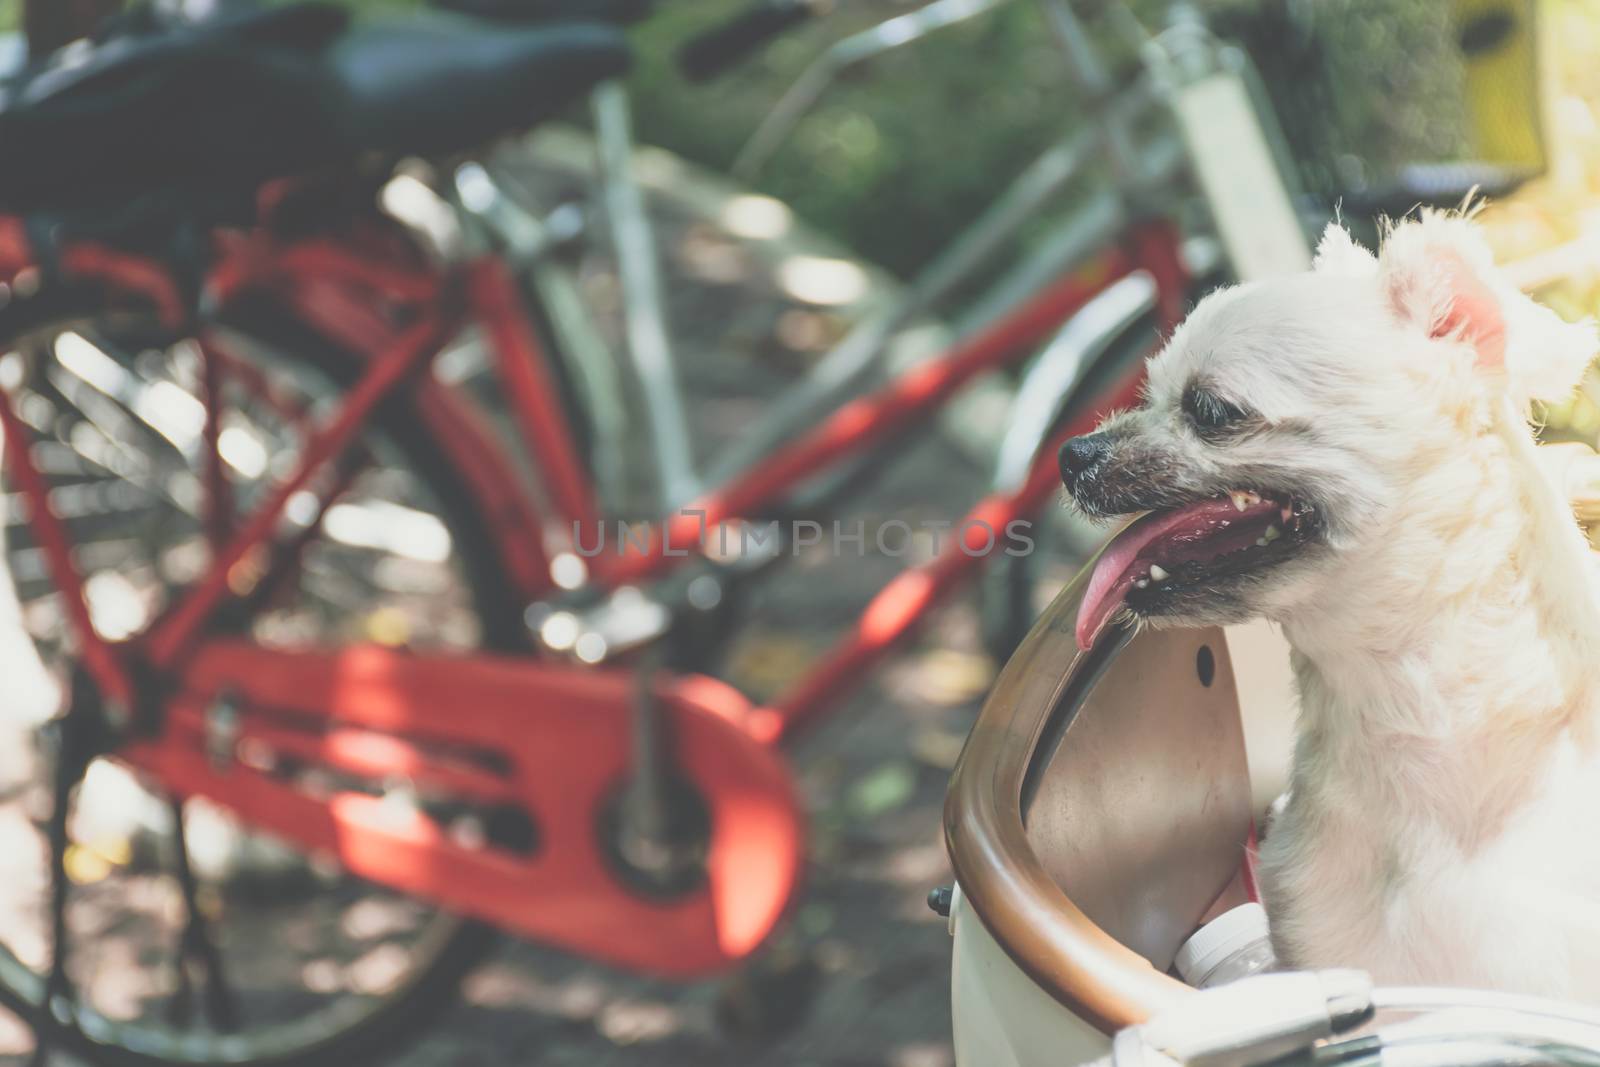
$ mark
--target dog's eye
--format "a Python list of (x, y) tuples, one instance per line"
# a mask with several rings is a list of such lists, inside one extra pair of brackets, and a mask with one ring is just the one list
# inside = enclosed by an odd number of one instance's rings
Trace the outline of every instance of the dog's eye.
[(1246, 411), (1203, 388), (1191, 387), (1185, 391), (1182, 403), (1183, 410), (1201, 432), (1216, 432), (1242, 422), (1249, 416)]

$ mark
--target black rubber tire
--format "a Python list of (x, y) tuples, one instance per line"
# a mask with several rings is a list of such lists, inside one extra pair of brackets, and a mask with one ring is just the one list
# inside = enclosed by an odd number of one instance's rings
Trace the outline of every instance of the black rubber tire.
[[(521, 604), (504, 581), (496, 543), (462, 483), (427, 436), (410, 395), (402, 389), (378, 413), (374, 425), (396, 446), (420, 481), (438, 501), (442, 517), (462, 546), (465, 577), (477, 604), (485, 649), (507, 652), (529, 651)], [(462, 980), (494, 948), (499, 934), (489, 925), (465, 920), (431, 963), (388, 1001), (352, 1027), (293, 1054), (227, 1062), (238, 1067), (338, 1067), (381, 1062), (384, 1053), (400, 1046), (455, 1005)], [(301, 325), (286, 313), (266, 306), (249, 308), (227, 324), (287, 355), (302, 356), (322, 374), (340, 384), (350, 384), (359, 372), (360, 360)], [(0, 311), (0, 341), (64, 320), (106, 311), (104, 293), (91, 287), (46, 289), (30, 299), (13, 301)], [(53, 1033), (51, 1045), (105, 1067), (157, 1067), (175, 1062), (100, 1043), (73, 1026), (60, 1026)], [(0, 1001), (33, 1025), (37, 1012), (22, 993), (0, 984)], [(187, 1067), (202, 1061), (181, 1061)]]

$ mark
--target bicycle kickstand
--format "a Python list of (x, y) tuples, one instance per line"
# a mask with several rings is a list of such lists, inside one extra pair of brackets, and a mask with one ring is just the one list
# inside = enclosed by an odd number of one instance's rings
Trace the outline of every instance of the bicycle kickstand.
[(175, 870), (185, 908), (185, 920), (174, 955), (176, 989), (168, 1008), (169, 1021), (175, 1024), (188, 1022), (193, 1012), (194, 993), (190, 970), (192, 964), (203, 977), (203, 1010), (207, 1022), (216, 1029), (230, 1030), (238, 1026), (238, 1003), (228, 982), (222, 959), (198, 903), (197, 888), (189, 858), (185, 833), (184, 798), (174, 796), (169, 799), (174, 830)]
[(70, 884), (65, 870), (69, 845), (69, 820), (72, 797), (96, 753), (99, 727), (94, 713), (83, 703), (90, 684), (85, 676), (77, 675), (72, 681), (73, 693), (67, 712), (53, 724), (55, 756), (53, 803), (47, 829), (50, 858), (51, 964), (35, 1017), (35, 1049), (30, 1061), (32, 1067), (45, 1067), (49, 1061), (55, 1030), (71, 1020), (73, 994), (67, 968), (70, 950), (66, 913)]

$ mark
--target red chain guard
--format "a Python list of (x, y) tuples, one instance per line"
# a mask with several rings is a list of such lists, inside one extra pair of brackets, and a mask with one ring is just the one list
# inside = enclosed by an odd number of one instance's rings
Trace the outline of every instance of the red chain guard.
[[(246, 643), (216, 642), (197, 651), (168, 707), (162, 738), (128, 747), (121, 756), (178, 795), (203, 796), (236, 811), (247, 824), (339, 861), (351, 873), (544, 942), (636, 970), (683, 978), (714, 971), (752, 952), (780, 919), (795, 892), (804, 854), (803, 818), (789, 773), (776, 753), (752, 739), (743, 725), (749, 706), (735, 690), (703, 676), (678, 677), (657, 686), (676, 767), (701, 795), (711, 825), (706, 877), (670, 900), (653, 899), (627, 885), (601, 847), (601, 813), (628, 778), (636, 676), (514, 658), (423, 656), (369, 645), (333, 651), (271, 651)], [(538, 846), (530, 853), (464, 846), (416, 807), (355, 791), (313, 794), (295, 782), (259, 769), (266, 750), (372, 782), (411, 781), (420, 794), (441, 793), (479, 803), (514, 805), (532, 818)], [(236, 730), (206, 736), (206, 709), (224, 703), (239, 710)]]

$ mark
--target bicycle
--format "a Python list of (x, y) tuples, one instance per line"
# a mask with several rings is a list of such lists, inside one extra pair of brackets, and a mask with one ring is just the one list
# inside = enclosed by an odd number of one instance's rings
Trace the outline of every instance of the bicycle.
[[(1094, 130), (1050, 144), (937, 256), (910, 280), (903, 296), (858, 323), (733, 442), (720, 444), (703, 469), (693, 463), (684, 399), (674, 371), (673, 312), (663, 291), (648, 196), (627, 165), (632, 148), (627, 98), (611, 85), (591, 97), (596, 161), (591, 190), (543, 200), (524, 189), (525, 153), (499, 154), (457, 176), (471, 188), (463, 208), (533, 283), (537, 302), (549, 309), (557, 354), (586, 353), (570, 369), (592, 429), (597, 473), (626, 466), (620, 437), (647, 435), (650, 471), (635, 477), (658, 490), (644, 506), (603, 491), (608, 506), (644, 520), (684, 504), (701, 488), (741, 472), (851, 396), (888, 380), (905, 365), (893, 343), (938, 310), (954, 313), (951, 335), (966, 338), (1002, 319), (1043, 286), (1078, 266), (1092, 272), (1098, 252), (1117, 239), (1131, 217), (1172, 217), (1173, 188), (1196, 171), (1208, 219), (1185, 249), (1191, 275), (1209, 285), (1232, 263), (1236, 277), (1302, 267), (1310, 257), (1304, 234), (1327, 220), (1333, 207), (1300, 189), (1286, 145), (1247, 55), (1210, 37), (1199, 15), (1181, 4), (1170, 26), (1153, 42), (1124, 4), (1095, 4), (1112, 41), (1141, 57), (1133, 77), (1070, 10), (1053, 4), (1041, 8)], [(1032, 367), (1027, 383), (982, 381), (995, 408), (1012, 387), (1023, 400), (1006, 432), (988, 432), (980, 403), (953, 403), (940, 428), (994, 469), (993, 488), (1009, 489), (1024, 477), (1043, 428), (1099, 383), (1124, 374), (1158, 338), (1156, 294), (1138, 275), (1090, 304)], [(875, 60), (1007, 6), (1003, 0), (940, 0), (831, 43), (805, 68), (738, 152), (731, 169), (740, 188), (756, 180), (834, 84)], [(1407, 165), (1392, 178), (1374, 170), (1372, 185), (1344, 196), (1345, 217), (1358, 225), (1426, 203), (1454, 207), (1474, 188), (1487, 197), (1506, 194), (1531, 175), (1517, 166)], [(680, 65), (693, 81), (719, 77), (775, 37), (817, 18), (829, 5), (801, 0), (757, 0), (680, 49)], [(1047, 552), (1001, 557), (986, 574), (981, 597), (985, 643), (1000, 661), (1015, 647), (1062, 574), (1045, 573)], [(551, 244), (567, 255), (603, 257), (623, 289), (620, 351), (615, 358)], [(1044, 234), (995, 276), (985, 274), (1064, 193), (1089, 182), (1097, 194), (1044, 228)], [(639, 418), (626, 423), (618, 376), (594, 372), (619, 357), (642, 385)], [(513, 20), (527, 8), (501, 0), (441, 0), (446, 5)], [(1153, 132), (1142, 127), (1151, 109), (1183, 108), (1170, 127)], [(1053, 541), (1080, 541), (1047, 510), (1038, 516)], [(1520, 18), (1495, 16), (1502, 35)]]
[[(50, 936), (29, 952), (0, 953), (0, 999), (73, 1048), (116, 1062), (323, 1062), (399, 1038), (480, 954), (488, 924), (631, 969), (682, 977), (721, 969), (755, 950), (792, 902), (803, 857), (803, 817), (776, 745), (813, 722), (995, 547), (992, 535), (1040, 509), (1056, 489), (1052, 444), (1136, 395), (1138, 354), (1113, 344), (1151, 313), (1175, 322), (1191, 282), (1174, 224), (1161, 215), (1124, 222), (1116, 209), (1007, 280), (1013, 306), (947, 352), (854, 401), (717, 490), (681, 501), (628, 552), (588, 554), (582, 538), (603, 516), (569, 416), (568, 388), (511, 269), (538, 234), (470, 160), (434, 191), (464, 219), (476, 250), (442, 262), (371, 205), (401, 155), (452, 160), (617, 73), (626, 54), (616, 31), (573, 24), (529, 29), (418, 22), (352, 30), (312, 3), (168, 35), (117, 37), (12, 116), (13, 134), (59, 137), (73, 121), (89, 154), (110, 134), (157, 136), (161, 108), (210, 89), (215, 131), (271, 90), (280, 124), (217, 146), (172, 136), (86, 190), (76, 159), (45, 159), (7, 178), (0, 255), (12, 299), (1, 309), (6, 460), (32, 535), (18, 577), (58, 591), (32, 621), (73, 664), (48, 804)], [(207, 799), (308, 854), (334, 857), (351, 880), (316, 887), (322, 897), (426, 902), (398, 926), (420, 948), (356, 1007), (289, 1005), (253, 1028), (232, 996), (181, 831), (171, 837), (181, 916), (174, 974), (150, 998), (175, 1005), (165, 1029), (142, 1001), (122, 1020), (74, 995), (67, 909), (70, 796), (92, 760), (112, 754), (177, 797), (169, 818), (181, 828), (187, 803)], [(1007, 484), (977, 504), (945, 551), (880, 592), (853, 631), (792, 691), (760, 709), (720, 682), (681, 669), (693, 637), (761, 561), (690, 551), (769, 515), (809, 482), (888, 444), (984, 371), (1019, 362), (1043, 344), (1011, 435)], [(1087, 164), (1097, 133), (1049, 150), (903, 306), (828, 360), (827, 397), (876, 363), (878, 341), (963, 278), (970, 265)], [(514, 491), (523, 481), (479, 416), (427, 370), (469, 319), (491, 337), (510, 412), (542, 477), (548, 512)], [(90, 552), (96, 518), (133, 510), (107, 481), (153, 512), (150, 561), (130, 563), (126, 543)], [(1171, 140), (1131, 165), (1137, 191), (1160, 188), (1182, 170)], [(1105, 99), (1110, 131), (1164, 98), (1153, 80)], [(1069, 6), (1048, 3), (1066, 42), (1086, 42)], [(355, 619), (368, 642), (307, 648), (311, 639), (345, 641)], [(118, 212), (84, 212), (85, 195), (120, 203)], [(1103, 245), (1086, 275), (1074, 260)]]

